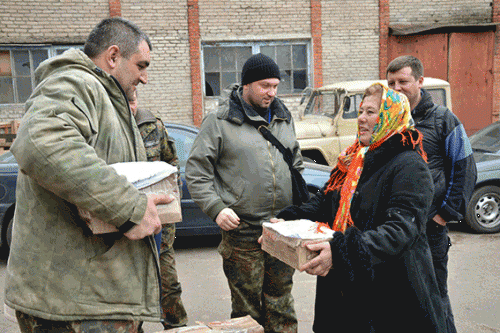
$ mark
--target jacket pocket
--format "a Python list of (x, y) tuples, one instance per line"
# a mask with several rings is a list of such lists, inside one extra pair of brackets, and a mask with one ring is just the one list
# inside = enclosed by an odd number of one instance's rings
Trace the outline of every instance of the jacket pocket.
[(237, 207), (242, 201), (245, 191), (247, 185), (247, 181), (241, 177), (237, 177), (229, 186), (225, 187), (220, 191), (219, 191), (221, 198), (225, 204), (231, 208)]
[[(107, 251), (99, 255), (87, 260), (86, 275), (82, 280), (81, 298), (85, 303), (92, 304), (120, 304), (141, 305), (144, 301), (145, 280), (149, 273), (147, 259), (141, 260), (134, 260), (134, 258), (140, 258), (144, 252), (139, 250), (133, 242), (129, 241), (122, 237)], [(136, 241), (142, 245), (146, 246), (145, 242)], [(129, 253), (138, 253), (134, 257)]]

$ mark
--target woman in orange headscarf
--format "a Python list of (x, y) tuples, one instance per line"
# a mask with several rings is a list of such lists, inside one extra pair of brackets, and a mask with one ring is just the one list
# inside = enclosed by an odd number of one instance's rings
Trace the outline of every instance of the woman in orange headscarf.
[(432, 267), (431, 255), (425, 234), (426, 217), (433, 195), (433, 184), (421, 143), (422, 135), (414, 128), (407, 97), (381, 84), (374, 84), (366, 90), (359, 109), (357, 141), (341, 154), (329, 180), (322, 190), (306, 204), (286, 208), (276, 217), (287, 220), (304, 218), (327, 223), (336, 231), (332, 241), (306, 245), (310, 250), (319, 252), (318, 256), (302, 266), (300, 270), (318, 276), (315, 305), (314, 332), (383, 332), (445, 332), (444, 316), (439, 300), (439, 293)]

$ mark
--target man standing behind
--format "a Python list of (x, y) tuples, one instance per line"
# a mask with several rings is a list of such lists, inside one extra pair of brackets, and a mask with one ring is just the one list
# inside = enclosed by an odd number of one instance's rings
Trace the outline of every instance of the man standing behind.
[(271, 58), (262, 54), (256, 54), (248, 59), (242, 69), (241, 86), (234, 87), (229, 97), (217, 112), (210, 113), (204, 119), (186, 164), (186, 178), (191, 196), (204, 212), (222, 228), (222, 240), (218, 250), (223, 258), (223, 269), (228, 281), (232, 300), (232, 318), (250, 315), (264, 326), (266, 332), (297, 332), (297, 322), (291, 290), (294, 269), (261, 250), (258, 239), (262, 232), (262, 223), (271, 219), (282, 209), (292, 204), (292, 187), (290, 171), (281, 153), (260, 134), (255, 126), (266, 126), (279, 141), (294, 153), (294, 166), (303, 169), (302, 158), (296, 138), (292, 116), (281, 100), (275, 97), (280, 79), (279, 67)]
[[(173, 246), (175, 238), (175, 223), (168, 223), (163, 226), (159, 240), (155, 239), (156, 241), (161, 243), (159, 252), (160, 268), (160, 272), (162, 284), (161, 297), (163, 325), (165, 329), (169, 329), (187, 325), (187, 315), (181, 299), (181, 295), (182, 291), (175, 266), (174, 250)], [(137, 91), (133, 99), (129, 101), (130, 108), (135, 118), (141, 134), (146, 151), (148, 161), (163, 161), (172, 165), (178, 167), (179, 162), (174, 142), (169, 138), (168, 133), (161, 119), (154, 116), (150, 111), (138, 108)], [(182, 182), (178, 173), (178, 180), (180, 195), (182, 199)]]
[(469, 140), (460, 121), (450, 110), (445, 107), (434, 104), (430, 95), (422, 86), (423, 82), (423, 66), (420, 60), (410, 55), (405, 55), (394, 59), (387, 67), (387, 78), (389, 87), (406, 95), (409, 100), (413, 118), (416, 123), (415, 127), (423, 133), (423, 146), (428, 158), (428, 165), (433, 177), (435, 189), (434, 197), (427, 224), (427, 235), (432, 254), (434, 268), (446, 315), (448, 332), (456, 332), (447, 286), (448, 268), (448, 251), (451, 244), (448, 234), (447, 222), (460, 220), (464, 217), (466, 207), (475, 185), (477, 172)]
[[(139, 83), (146, 84), (151, 46), (149, 39), (135, 24), (120, 18), (110, 18), (102, 21), (92, 30), (84, 46), (84, 52), (74, 49), (43, 62), (35, 72), (37, 86), (26, 104), (26, 113), (22, 120), (16, 139), (11, 149), (20, 167), (16, 192), (17, 198), (10, 255), (7, 270), (5, 298), (7, 305), (15, 309), (21, 332), (136, 332), (141, 321), (160, 321), (159, 269), (153, 235), (162, 229), (155, 204), (172, 202), (168, 195), (145, 196), (122, 176), (118, 175), (109, 164), (120, 162), (146, 161), (146, 154), (139, 131), (129, 110), (127, 98), (131, 98)], [(89, 212), (92, 216), (117, 227), (119, 232), (94, 236), (83, 219), (79, 217), (77, 207)]]

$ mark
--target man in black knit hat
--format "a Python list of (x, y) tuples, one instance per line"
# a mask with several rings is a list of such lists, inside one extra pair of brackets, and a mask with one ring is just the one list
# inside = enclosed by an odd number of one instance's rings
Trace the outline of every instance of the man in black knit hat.
[(281, 153), (262, 136), (256, 127), (265, 125), (275, 137), (294, 153), (294, 165), (299, 171), (303, 171), (303, 162), (296, 136), (292, 116), (282, 101), (275, 96), (280, 82), (280, 70), (274, 60), (264, 54), (256, 54), (249, 58), (243, 66), (241, 77), (241, 86), (235, 86), (227, 99), (216, 112), (209, 113), (204, 119), (186, 164), (186, 179), (191, 197), (221, 228), (222, 240), (218, 250), (223, 259), (223, 269), (228, 281), (232, 300), (232, 318), (250, 315), (264, 326), (265, 332), (297, 332), (297, 321), (291, 292), (294, 269), (261, 250), (258, 239), (262, 232), (262, 223), (273, 217), (282, 209), (292, 204), (292, 185), (290, 171)]

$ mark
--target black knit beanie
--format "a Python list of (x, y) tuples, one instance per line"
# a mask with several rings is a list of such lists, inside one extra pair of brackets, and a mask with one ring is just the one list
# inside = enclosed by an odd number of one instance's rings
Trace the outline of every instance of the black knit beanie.
[(259, 53), (252, 56), (247, 60), (243, 66), (241, 78), (241, 84), (244, 85), (257, 81), (270, 78), (277, 78), (281, 80), (279, 67), (278, 66), (273, 59), (261, 53)]

